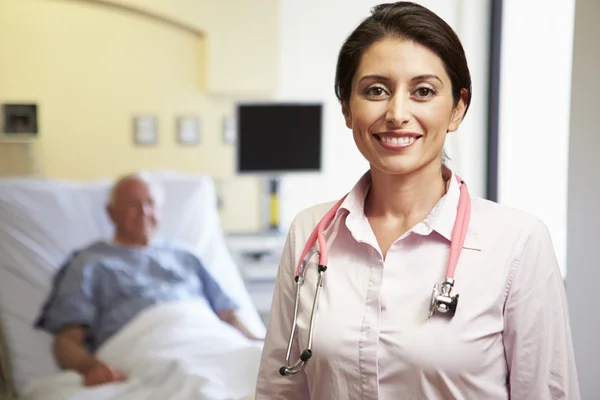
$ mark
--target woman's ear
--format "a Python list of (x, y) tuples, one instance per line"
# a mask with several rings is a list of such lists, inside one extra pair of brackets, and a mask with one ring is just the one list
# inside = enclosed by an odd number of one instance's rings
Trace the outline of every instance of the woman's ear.
[(342, 101), (342, 112), (344, 116), (346, 124), (346, 126), (350, 129), (352, 129), (352, 122), (351, 113), (347, 102), (346, 101)]
[(467, 90), (463, 88), (461, 91), (461, 98), (457, 104), (454, 108), (451, 115), (450, 122), (448, 128), (448, 132), (453, 132), (457, 130), (461, 123), (463, 118), (466, 111), (466, 106), (468, 98), (468, 94)]

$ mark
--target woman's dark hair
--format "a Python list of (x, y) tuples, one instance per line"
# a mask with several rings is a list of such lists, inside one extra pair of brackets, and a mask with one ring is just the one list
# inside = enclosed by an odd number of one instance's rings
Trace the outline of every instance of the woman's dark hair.
[(469, 107), (471, 99), (471, 79), (467, 61), (463, 47), (456, 33), (445, 21), (428, 9), (420, 5), (410, 2), (403, 1), (375, 6), (368, 17), (349, 35), (342, 47), (338, 57), (335, 80), (335, 91), (339, 101), (348, 102), (350, 98), (352, 81), (357, 70), (363, 54), (372, 44), (387, 37), (392, 37), (407, 40), (412, 40), (428, 48), (438, 55), (444, 63), (446, 71), (451, 80), (454, 105), (457, 105), (461, 97), (461, 89), (466, 89), (468, 93), (466, 104), (465, 114)]

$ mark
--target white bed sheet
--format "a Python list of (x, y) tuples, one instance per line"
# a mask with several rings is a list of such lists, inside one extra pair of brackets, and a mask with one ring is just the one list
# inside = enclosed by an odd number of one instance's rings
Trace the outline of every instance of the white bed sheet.
[[(82, 183), (51, 180), (10, 179), (0, 181), (0, 313), (12, 371), (14, 385), (19, 392), (32, 380), (60, 372), (51, 355), (51, 335), (31, 328), (50, 289), (52, 277), (60, 265), (73, 250), (95, 240), (110, 237), (113, 231), (104, 209), (108, 197), (109, 181)], [(158, 234), (186, 244), (199, 254), (206, 266), (228, 293), (242, 306), (241, 317), (255, 334), (264, 335), (265, 328), (246, 289), (240, 273), (226, 247), (220, 225), (214, 183), (210, 177), (185, 175), (174, 173), (153, 173), (165, 189), (163, 221)]]
[(70, 372), (63, 372), (31, 382), (22, 392), (22, 400), (113, 400), (118, 399), (143, 400), (240, 400), (253, 395), (263, 343), (248, 340), (234, 328), (218, 319), (204, 300), (194, 300), (156, 306), (144, 311), (99, 349), (98, 357), (109, 365), (123, 372), (128, 378), (127, 382), (101, 385), (91, 388), (82, 387), (80, 375)]

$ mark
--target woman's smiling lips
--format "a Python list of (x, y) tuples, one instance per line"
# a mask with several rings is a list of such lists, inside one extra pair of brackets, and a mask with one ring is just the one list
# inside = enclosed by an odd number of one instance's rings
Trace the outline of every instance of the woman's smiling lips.
[(408, 148), (418, 141), (422, 136), (422, 135), (416, 133), (408, 132), (382, 132), (374, 135), (382, 146), (387, 149), (392, 150), (403, 150)]

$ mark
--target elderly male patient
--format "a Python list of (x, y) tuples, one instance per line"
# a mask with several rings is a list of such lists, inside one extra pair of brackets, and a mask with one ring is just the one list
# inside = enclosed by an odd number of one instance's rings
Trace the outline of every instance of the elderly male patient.
[(112, 189), (107, 211), (115, 227), (115, 234), (112, 240), (96, 242), (74, 254), (56, 275), (52, 291), (35, 326), (55, 334), (54, 354), (59, 364), (65, 369), (75, 370), (81, 374), (85, 385), (90, 386), (126, 379), (123, 374), (106, 365), (94, 356), (94, 352), (109, 338), (116, 333), (141, 311), (152, 305), (173, 301), (204, 297), (221, 320), (229, 323), (250, 339), (256, 339), (235, 315), (236, 305), (203, 266), (200, 260), (191, 253), (154, 237), (158, 223), (160, 190), (142, 175), (131, 174), (117, 181)]

